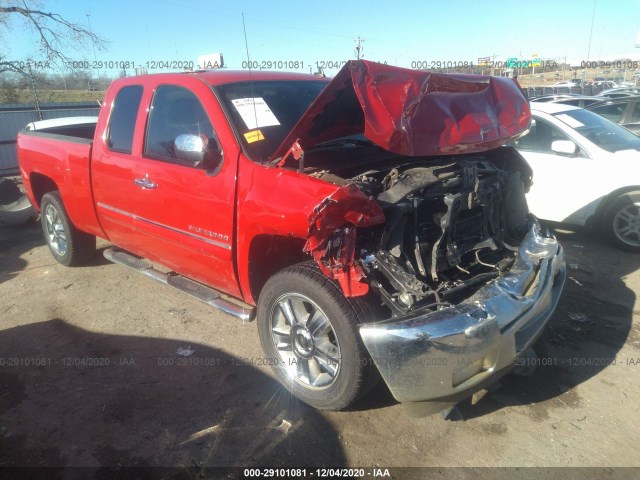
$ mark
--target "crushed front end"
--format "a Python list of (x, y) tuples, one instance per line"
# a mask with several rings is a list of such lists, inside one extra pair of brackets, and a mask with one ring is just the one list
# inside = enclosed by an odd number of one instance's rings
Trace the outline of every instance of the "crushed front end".
[(556, 306), (566, 277), (563, 249), (552, 235), (543, 232), (537, 222), (533, 221), (528, 232), (518, 247), (513, 264), (500, 276), (483, 285), (467, 298), (454, 305), (443, 305), (436, 309), (423, 309), (390, 319), (363, 324), (360, 328), (362, 338), (389, 389), (397, 400), (408, 404), (414, 412), (433, 413), (466, 397), (495, 379), (495, 374), (507, 371), (517, 357), (527, 350), (537, 339)]
[(347, 172), (343, 167), (339, 175), (322, 170), (311, 175), (342, 185), (340, 194), (326, 200), (315, 213), (309, 250), (328, 276), (339, 280), (347, 296), (371, 295), (383, 306), (386, 318), (362, 323), (359, 334), (394, 397), (399, 401), (411, 405), (414, 412), (432, 413), (470, 395), (510, 367), (516, 358), (527, 350), (539, 336), (556, 305), (565, 280), (565, 268), (562, 248), (528, 211), (524, 193), (531, 181), (531, 171), (512, 148), (502, 147), (488, 152), (433, 158), (426, 162), (398, 163), (391, 168), (372, 169), (344, 180)]
[(532, 182), (532, 170), (519, 153), (505, 143), (525, 133), (530, 123), (529, 105), (517, 82), (493, 77), (439, 75), (356, 61), (341, 70), (314, 103), (283, 145), (297, 139), (289, 150), (282, 146), (276, 156), (279, 165), (337, 185), (335, 193), (320, 203), (309, 218), (309, 234), (305, 249), (317, 262), (324, 274), (339, 282), (346, 297), (367, 296), (384, 310), (382, 318), (362, 320), (359, 334), (394, 397), (422, 414), (431, 413), (461, 400), (505, 372), (538, 338), (558, 301), (566, 275), (562, 248), (528, 211), (525, 195)]

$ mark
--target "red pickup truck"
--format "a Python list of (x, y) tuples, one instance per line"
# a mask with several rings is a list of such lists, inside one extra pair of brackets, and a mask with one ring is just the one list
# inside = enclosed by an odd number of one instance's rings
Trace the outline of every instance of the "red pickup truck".
[(64, 265), (79, 265), (95, 251), (96, 236), (112, 243), (105, 256), (245, 320), (257, 318), (258, 333), (266, 355), (282, 383), (302, 401), (321, 409), (343, 409), (360, 397), (381, 377), (396, 399), (418, 414), (436, 411), (465, 398), (507, 372), (519, 356), (528, 354), (556, 306), (565, 278), (563, 251), (557, 241), (528, 212), (525, 196), (533, 174), (524, 159), (506, 143), (526, 132), (531, 118), (527, 100), (516, 81), (505, 78), (420, 72), (363, 61), (350, 62), (331, 80), (303, 74), (217, 70), (120, 78), (110, 86), (97, 120), (49, 128), (35, 124), (18, 134), (18, 153), (23, 181), (32, 204), (41, 214), (43, 231), (53, 256)]

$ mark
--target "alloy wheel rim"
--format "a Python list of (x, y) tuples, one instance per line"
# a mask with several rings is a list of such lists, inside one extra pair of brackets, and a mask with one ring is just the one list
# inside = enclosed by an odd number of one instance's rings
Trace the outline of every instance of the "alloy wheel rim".
[(619, 240), (628, 245), (636, 247), (640, 247), (640, 203), (636, 202), (637, 203), (630, 204), (620, 209), (616, 214), (613, 220), (613, 228), (615, 234)]
[(58, 211), (52, 204), (46, 205), (45, 212), (44, 212), (48, 243), (58, 256), (64, 256), (68, 247), (67, 234)]
[(271, 321), (271, 338), (280, 360), (290, 379), (310, 389), (321, 390), (328, 388), (337, 380), (341, 365), (341, 357), (340, 348), (336, 334), (327, 316), (317, 304), (306, 296), (295, 293), (288, 293), (279, 297), (273, 306), (270, 317)]

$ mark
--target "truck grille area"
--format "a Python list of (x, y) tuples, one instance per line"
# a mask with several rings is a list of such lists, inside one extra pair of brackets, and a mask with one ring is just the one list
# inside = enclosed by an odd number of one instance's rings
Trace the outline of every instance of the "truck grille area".
[[(514, 262), (518, 246), (531, 226), (531, 220), (524, 195), (523, 180), (520, 172), (507, 169), (485, 159), (464, 159), (389, 172), (380, 183), (381, 190), (376, 197), (384, 212), (386, 221), (382, 231), (362, 232), (359, 238), (362, 252), (361, 265), (394, 315), (402, 315), (419, 308), (427, 307), (435, 309), (457, 303), (470, 295), (487, 282), (504, 274)], [(368, 178), (366, 184), (370, 193), (373, 182)]]

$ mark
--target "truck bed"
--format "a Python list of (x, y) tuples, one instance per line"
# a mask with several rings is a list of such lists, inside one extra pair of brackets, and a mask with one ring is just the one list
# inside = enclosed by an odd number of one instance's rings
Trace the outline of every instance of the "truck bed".
[(85, 125), (78, 130), (76, 126), (66, 126), (70, 129), (58, 130), (54, 134), (50, 129), (34, 130), (22, 130), (17, 136), (17, 147), (23, 181), (30, 200), (36, 210), (40, 212), (40, 200), (48, 185), (43, 183), (44, 178), (50, 179), (56, 186), (55, 190), (59, 190), (68, 214), (73, 223), (86, 232), (100, 236), (104, 234), (98, 222), (92, 198), (90, 163), (93, 139), (67, 134), (72, 133), (87, 133), (90, 128), (95, 129), (95, 123), (92, 127)]
[(59, 118), (39, 121), (30, 123), (26, 126), (26, 130), (43, 134), (57, 135), (89, 140), (93, 140), (98, 118), (94, 117), (80, 116), (82, 117), (73, 117)]

